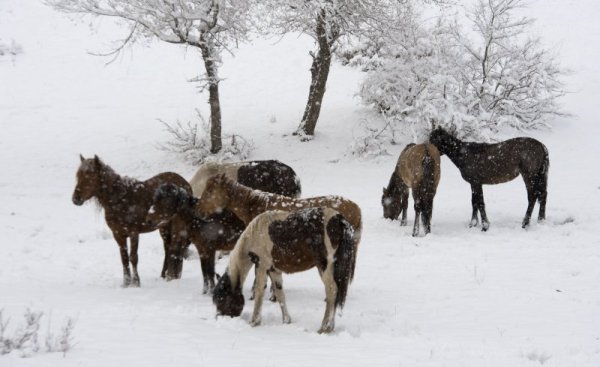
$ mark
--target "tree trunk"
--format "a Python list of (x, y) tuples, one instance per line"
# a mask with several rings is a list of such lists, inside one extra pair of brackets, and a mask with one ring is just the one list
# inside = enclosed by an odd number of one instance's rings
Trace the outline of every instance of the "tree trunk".
[(318, 48), (316, 56), (312, 54), (313, 60), (311, 68), (311, 81), (308, 98), (303, 117), (299, 126), (295, 134), (303, 136), (307, 140), (314, 135), (317, 121), (319, 117), (322, 104), (326, 88), (326, 84), (331, 64), (332, 55), (331, 48), (332, 41), (328, 40), (325, 24), (325, 19), (326, 15), (323, 10), (318, 17), (316, 31), (318, 42)]
[(204, 40), (200, 45), (200, 47), (207, 75), (209, 96), (209, 103), (211, 112), (210, 117), (210, 139), (211, 143), (210, 152), (214, 154), (219, 152), (222, 148), (221, 129), (221, 113), (219, 96), (217, 66), (215, 62), (210, 41)]

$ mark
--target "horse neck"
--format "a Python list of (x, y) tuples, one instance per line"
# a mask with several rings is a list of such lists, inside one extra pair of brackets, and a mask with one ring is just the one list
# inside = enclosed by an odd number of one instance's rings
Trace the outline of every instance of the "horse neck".
[(397, 172), (397, 169), (394, 169), (387, 187), (386, 190), (391, 196), (396, 196), (401, 194), (400, 184), (402, 181)]
[[(229, 274), (231, 283), (233, 289), (237, 288), (242, 289), (246, 278), (249, 272), (253, 265), (246, 253), (243, 249), (244, 245), (238, 246), (237, 243), (234, 249), (231, 253), (229, 265), (227, 270)], [(241, 237), (238, 241), (242, 241)]]
[(447, 155), (453, 163), (457, 164), (460, 163), (461, 157), (461, 151), (466, 143), (465, 143), (458, 139), (448, 134), (446, 138), (448, 141), (447, 148), (442, 151), (440, 148), (440, 152)]
[(253, 190), (238, 183), (230, 180), (231, 181), (226, 181), (225, 189), (228, 196), (230, 205), (228, 207), (234, 214), (248, 225), (255, 215), (253, 208), (257, 206), (261, 206), (263, 199), (258, 195)]
[(101, 205), (105, 208), (110, 205), (116, 200), (120, 200), (123, 195), (115, 195), (126, 190), (128, 185), (123, 178), (116, 173), (108, 166), (103, 166), (99, 174), (100, 187), (97, 191), (96, 196)]

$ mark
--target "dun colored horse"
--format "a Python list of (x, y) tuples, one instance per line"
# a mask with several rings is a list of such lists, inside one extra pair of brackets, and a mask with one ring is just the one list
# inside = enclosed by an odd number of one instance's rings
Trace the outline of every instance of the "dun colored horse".
[(409, 144), (402, 151), (396, 165), (387, 188), (383, 188), (382, 204), (385, 218), (396, 219), (402, 213), (401, 225), (406, 225), (409, 189), (411, 189), (414, 201), (415, 219), (412, 236), (417, 236), (420, 229), (420, 220), (422, 220), (425, 234), (430, 232), (433, 205), (433, 201), (440, 178), (440, 153), (434, 145), (428, 144)]
[[(186, 237), (195, 245), (199, 254), (204, 284), (203, 293), (212, 292), (214, 287), (215, 269), (215, 254), (217, 250), (231, 251), (245, 227), (244, 223), (228, 210), (204, 218), (197, 214), (195, 209), (198, 199), (193, 196), (186, 190), (174, 184), (168, 183), (160, 186), (154, 195), (153, 204), (148, 214), (148, 222), (158, 224), (176, 220), (174, 231), (186, 233)], [(179, 227), (177, 223), (183, 223), (184, 227)]]
[(481, 214), (482, 230), (486, 231), (489, 227), (489, 222), (486, 214), (482, 188), (482, 184), (497, 184), (511, 181), (520, 174), (523, 178), (527, 190), (528, 204), (525, 216), (522, 222), (522, 227), (526, 228), (529, 224), (531, 215), (536, 201), (540, 203), (538, 221), (543, 221), (545, 217), (549, 163), (549, 156), (548, 151), (544, 144), (535, 139), (523, 137), (511, 139), (494, 144), (463, 142), (441, 128), (435, 128), (430, 135), (430, 143), (435, 145), (442, 154), (446, 154), (460, 171), (463, 179), (471, 185), (472, 195), (472, 217), (470, 226), (478, 225), (477, 212)]
[[(154, 231), (157, 227), (147, 222), (146, 217), (148, 210), (152, 204), (152, 199), (155, 191), (162, 183), (171, 183), (180, 187), (187, 192), (191, 193), (191, 188), (185, 179), (175, 173), (168, 172), (157, 175), (145, 181), (138, 181), (134, 179), (120, 176), (110, 167), (104, 163), (96, 156), (90, 160), (80, 156), (81, 163), (77, 172), (77, 183), (72, 196), (73, 204), (80, 206), (89, 199), (95, 198), (105, 212), (105, 220), (119, 246), (124, 276), (122, 285), (140, 287), (140, 279), (137, 271), (139, 234)], [(171, 258), (169, 252), (171, 237), (171, 227), (169, 223), (159, 228), (165, 247), (165, 258), (161, 276), (164, 276)], [(130, 253), (127, 249), (127, 238), (130, 238)], [(132, 276), (129, 265), (130, 261), (133, 272)]]
[(261, 160), (257, 161), (250, 161), (227, 163), (208, 162), (201, 165), (197, 172), (190, 181), (193, 190), (194, 196), (200, 197), (206, 185), (207, 180), (211, 177), (216, 175), (223, 174), (234, 181), (251, 188), (263, 191), (296, 198), (300, 197), (301, 193), (301, 189), (300, 180), (293, 169), (287, 165), (277, 160)]
[(319, 333), (328, 333), (334, 330), (336, 308), (344, 306), (348, 287), (353, 277), (358, 242), (354, 237), (354, 230), (341, 214), (331, 208), (309, 208), (293, 212), (279, 211), (266, 211), (254, 218), (242, 234), (230, 256), (229, 267), (219, 280), (214, 292), (213, 298), (218, 314), (234, 317), (240, 315), (244, 306), (244, 298), (242, 292), (244, 282), (252, 266), (256, 266), (256, 294), (252, 316), (250, 323), (254, 326), (261, 324), (261, 310), (266, 279), (270, 276), (274, 289), (275, 297), (281, 308), (283, 323), (290, 323), (291, 319), (287, 309), (282, 283), (282, 273), (293, 273), (303, 271), (316, 267), (325, 286), (326, 300), (326, 309)]
[(206, 187), (200, 199), (197, 209), (204, 215), (209, 215), (224, 209), (230, 210), (247, 225), (258, 215), (269, 210), (277, 210), (292, 211), (305, 208), (328, 207), (338, 211), (352, 226), (356, 232), (355, 239), (359, 243), (362, 228), (360, 207), (356, 203), (340, 196), (324, 196), (311, 198), (297, 199), (250, 189), (222, 175), (210, 177), (207, 182)]

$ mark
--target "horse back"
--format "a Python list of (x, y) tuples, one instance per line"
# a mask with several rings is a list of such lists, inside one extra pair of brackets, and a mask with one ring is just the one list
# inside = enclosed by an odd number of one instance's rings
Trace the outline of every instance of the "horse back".
[(212, 162), (206, 162), (200, 166), (190, 181), (194, 196), (200, 197), (206, 186), (206, 184), (209, 178), (220, 174), (224, 174), (228, 178), (237, 182), (237, 170), (242, 166), (248, 164), (248, 162), (222, 163)]
[(152, 195), (154, 195), (154, 191), (162, 184), (170, 183), (182, 188), (189, 194), (192, 194), (192, 189), (190, 183), (187, 182), (187, 180), (178, 174), (173, 172), (163, 172), (143, 182), (147, 189), (151, 191)]
[(278, 209), (290, 211), (306, 208), (318, 208), (316, 207), (330, 208), (340, 213), (350, 224), (359, 235), (362, 228), (362, 222), (361, 209), (355, 202), (340, 196), (320, 196), (322, 197), (317, 197), (302, 199), (288, 199), (284, 201), (275, 202)]
[(484, 184), (497, 184), (507, 182), (512, 180), (521, 174), (527, 177), (536, 173), (546, 164), (548, 153), (547, 149), (544, 144), (535, 139), (526, 137), (518, 137), (501, 142), (492, 144), (476, 143), (465, 143), (465, 148), (462, 156), (457, 165), (466, 181)]
[(265, 160), (261, 161), (248, 162), (248, 164), (240, 166), (237, 172), (237, 181), (243, 185), (258, 190), (286, 196), (293, 197), (299, 197), (301, 192), (300, 182), (294, 170), (286, 164), (276, 160)]
[(432, 144), (414, 144), (406, 147), (402, 152), (399, 159), (397, 167), (397, 173), (408, 187), (414, 188), (424, 180), (426, 174), (424, 164), (426, 157), (430, 157), (433, 161), (433, 178), (434, 184), (437, 188), (440, 178), (440, 151)]

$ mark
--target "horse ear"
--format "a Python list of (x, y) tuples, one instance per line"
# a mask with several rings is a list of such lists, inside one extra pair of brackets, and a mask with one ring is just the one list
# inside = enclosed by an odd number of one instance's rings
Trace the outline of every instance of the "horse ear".
[(215, 273), (215, 275), (218, 282), (221, 278), (221, 275), (217, 273)]
[(96, 155), (94, 155), (94, 163), (97, 165), (95, 166), (99, 166), (100, 164), (100, 160), (98, 156)]
[(80, 160), (82, 163), (86, 160), (85, 159), (82, 155), (81, 153), (80, 156)]

